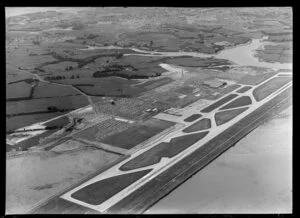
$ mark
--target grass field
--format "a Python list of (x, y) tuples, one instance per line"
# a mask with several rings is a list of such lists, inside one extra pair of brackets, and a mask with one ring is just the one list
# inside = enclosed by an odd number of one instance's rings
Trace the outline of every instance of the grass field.
[(239, 93), (244, 93), (252, 88), (251, 86), (245, 86), (240, 89), (235, 92)]
[(237, 96), (237, 94), (229, 94), (229, 95), (223, 98), (207, 107), (200, 111), (206, 113), (210, 112), (215, 109), (222, 105), (231, 100)]
[(53, 84), (49, 84), (43, 83), (36, 87), (35, 88), (33, 94), (33, 98), (49, 98), (58, 97), (67, 96), (82, 95), (77, 91), (75, 90), (71, 87), (64, 86)]
[(7, 114), (12, 114), (27, 113), (34, 112), (47, 111), (47, 107), (50, 106), (54, 106), (60, 109), (77, 109), (77, 108), (85, 106), (89, 104), (85, 96), (81, 95), (77, 96), (71, 96), (59, 97), (44, 99), (32, 99), (24, 101), (7, 102), (6, 104), (6, 108)]
[(198, 121), (192, 125), (188, 127), (181, 131), (185, 132), (183, 133), (188, 133), (192, 132), (199, 131), (211, 128), (211, 123), (210, 119), (206, 118), (204, 118), (199, 121)]
[(48, 127), (55, 126), (64, 126), (68, 124), (69, 122), (69, 118), (66, 116), (61, 116), (61, 117), (54, 119), (43, 124), (44, 125)]
[(72, 85), (94, 85), (106, 83), (114, 85), (129, 85), (141, 83), (139, 81), (135, 80), (130, 80), (117, 77), (96, 78), (94, 78), (90, 77), (88, 78), (84, 78), (76, 79), (78, 78), (70, 79), (66, 79), (55, 81), (58, 83)]
[[(22, 45), (22, 48), (17, 48), (11, 51), (10, 53), (6, 53), (6, 58), (13, 67), (17, 69), (19, 67), (29, 69), (33, 69), (43, 63), (52, 62), (50, 61), (55, 61), (57, 60), (50, 55), (41, 55), (39, 54), (43, 52), (41, 47), (38, 49), (32, 48), (36, 46), (28, 45)], [(38, 54), (36, 56), (32, 56), (28, 55), (31, 53), (26, 49), (30, 49), (30, 51), (36, 53), (34, 54)]]
[(105, 179), (99, 181), (86, 186), (72, 194), (71, 197), (89, 204), (96, 205), (98, 205), (102, 203), (131, 184), (133, 183), (147, 174), (152, 170), (150, 169), (151, 170), (146, 170), (120, 175), (115, 176)]
[(6, 131), (9, 131), (17, 129), (23, 127), (28, 126), (35, 123), (40, 122), (46, 121), (52, 118), (63, 114), (60, 112), (56, 112), (54, 113), (45, 113), (41, 114), (25, 115), (17, 116), (9, 117), (11, 118), (6, 117)]
[(120, 167), (120, 170), (124, 171), (136, 169), (143, 167), (149, 166), (154, 164), (159, 163), (162, 157), (169, 157), (169, 158), (173, 157), (189, 147), (206, 136), (208, 133), (208, 131), (205, 132), (187, 135), (182, 136), (174, 138), (169, 142), (164, 142), (160, 143), (154, 147), (145, 152), (131, 160), (126, 163)]
[(221, 125), (231, 120), (249, 108), (247, 107), (245, 108), (234, 109), (232, 110), (222, 111), (215, 114), (215, 118), (217, 126)]
[(169, 78), (161, 78), (153, 80), (146, 81), (145, 83), (139, 84), (141, 81), (129, 79), (131, 80), (121, 78), (114, 76), (110, 77), (102, 78), (86, 78), (62, 80), (58, 80), (57, 82), (62, 84), (66, 84), (73, 85), (80, 90), (86, 94), (92, 96), (119, 96), (128, 97), (141, 94), (142, 92), (167, 84), (173, 80)]
[(20, 83), (8, 84), (6, 86), (6, 99), (13, 99), (24, 98), (28, 98), (32, 95), (31, 94), (32, 85), (26, 82), (18, 82)]
[(206, 59), (202, 58), (188, 57), (178, 57), (174, 58), (170, 58), (165, 61), (165, 63), (177, 65), (185, 67), (206, 67), (220, 65), (230, 65), (229, 61), (221, 59), (213, 59), (208, 58)]
[(128, 97), (138, 95), (145, 91), (146, 90), (138, 87), (133, 87), (126, 85), (120, 85), (110, 84), (106, 82), (102, 83), (104, 84), (99, 84), (99, 82), (96, 86), (84, 85), (76, 85), (76, 87), (87, 95), (92, 96), (109, 96)]
[(268, 72), (270, 73), (266, 73), (254, 75), (247, 75), (242, 78), (239, 82), (240, 84), (249, 85), (256, 85), (262, 82), (275, 75), (276, 75), (276, 72)]
[(45, 121), (51, 118), (67, 113), (67, 111), (63, 112), (48, 112), (48, 106), (54, 106), (59, 109), (72, 110), (89, 105), (89, 103), (85, 96), (79, 95), (77, 96), (73, 96), (57, 97), (49, 98), (33, 99), (21, 101), (7, 102), (6, 105), (6, 130), (8, 131), (33, 124), (34, 123)]
[(256, 100), (259, 101), (260, 101), (268, 96), (278, 89), (292, 80), (292, 78), (290, 77), (276, 77), (278, 78), (274, 78), (263, 84), (253, 90), (253, 94)]
[(244, 96), (240, 97), (234, 100), (228, 104), (224, 106), (221, 108), (219, 109), (222, 110), (229, 109), (233, 108), (240, 107), (244, 106), (249, 105), (252, 103), (251, 98), (248, 96)]
[(183, 87), (181, 87), (175, 90), (175, 92), (179, 92), (178, 93), (186, 95), (191, 94), (193, 93), (194, 89), (193, 87), (185, 86)]
[(16, 70), (14, 67), (8, 64), (6, 64), (6, 84), (10, 84), (9, 83), (18, 81), (27, 79), (31, 79), (32, 77), (32, 75), (25, 73), (20, 70)]
[(7, 169), (6, 178), (6, 211), (14, 214), (19, 213), (23, 214), (28, 212), (34, 205), (41, 203), (52, 196), (57, 194), (97, 170), (108, 165), (117, 160), (120, 156), (115, 154), (92, 148), (88, 148), (79, 150), (66, 152), (59, 154), (48, 151), (29, 154), (7, 159), (6, 164)]
[(102, 140), (101, 142), (114, 146), (126, 149), (130, 149), (139, 144), (159, 133), (168, 128), (174, 125), (175, 123), (170, 122), (156, 119), (151, 119), (145, 122), (146, 123), (139, 124), (119, 133), (110, 136)]
[(56, 64), (52, 64), (46, 65), (43, 67), (44, 70), (48, 72), (55, 71), (65, 71), (67, 67), (71, 67), (74, 68), (78, 67), (78, 64), (75, 62), (67, 61), (63, 61)]
[(192, 122), (198, 119), (203, 115), (200, 114), (194, 114), (190, 116), (183, 120), (186, 122)]
[(138, 87), (143, 88), (147, 90), (151, 90), (164, 85), (168, 84), (173, 81), (171, 78), (167, 77), (163, 77), (163, 78), (154, 79), (146, 81), (141, 84), (135, 85)]

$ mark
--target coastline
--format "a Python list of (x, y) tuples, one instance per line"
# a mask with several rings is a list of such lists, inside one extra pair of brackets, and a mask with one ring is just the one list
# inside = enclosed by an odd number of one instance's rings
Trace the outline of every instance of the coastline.
[(245, 213), (251, 212), (264, 213), (290, 213), (292, 209), (292, 131), (291, 127), (292, 121), (292, 106), (291, 106), (261, 125), (230, 149), (201, 171), (188, 180), (148, 210), (145, 214), (170, 213)]

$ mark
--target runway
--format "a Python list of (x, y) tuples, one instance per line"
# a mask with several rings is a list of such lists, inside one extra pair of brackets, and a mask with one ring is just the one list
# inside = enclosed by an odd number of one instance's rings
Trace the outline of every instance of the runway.
[[(152, 175), (143, 178), (127, 188), (106, 201), (101, 206), (91, 206), (69, 198), (70, 194), (91, 183), (100, 179), (108, 178), (114, 174), (125, 174), (127, 173), (113, 173), (124, 163), (134, 158), (131, 157), (112, 167), (116, 170), (109, 169), (99, 176), (87, 179), (75, 188), (71, 188), (62, 195), (56, 197), (32, 211), (34, 213), (69, 213), (142, 213), (150, 207), (156, 202), (187, 179), (212, 161), (259, 125), (272, 114), (291, 104), (291, 97), (292, 87), (290, 83), (270, 95), (262, 104), (253, 111), (246, 115), (201, 146), (194, 146), (181, 153), (185, 153), (188, 155), (178, 155), (173, 159), (167, 160), (165, 159), (156, 165), (152, 166)], [(141, 151), (132, 156), (137, 156), (146, 151)], [(162, 170), (154, 171), (162, 166)]]

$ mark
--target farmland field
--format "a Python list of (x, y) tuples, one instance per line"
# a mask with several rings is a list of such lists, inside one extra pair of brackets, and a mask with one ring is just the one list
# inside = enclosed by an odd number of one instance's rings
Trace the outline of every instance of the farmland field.
[(6, 66), (6, 84), (13, 83), (11, 82), (16, 82), (18, 81), (32, 78), (33, 77), (29, 74), (24, 74), (23, 72), (17, 71), (13, 69), (12, 69), (8, 66)]
[(78, 67), (78, 64), (75, 62), (67, 61), (64, 61), (60, 62), (56, 64), (50, 64), (43, 67), (44, 70), (48, 72), (49, 71), (65, 71), (67, 67), (71, 67), (74, 68)]
[(9, 117), (10, 118), (6, 117), (6, 131), (10, 131), (13, 130), (36, 123), (46, 121), (52, 118), (63, 114), (60, 112), (55, 112), (53, 113), (45, 113), (41, 114), (25, 115)]
[(14, 114), (25, 113), (36, 112), (47, 111), (47, 107), (50, 106), (54, 106), (60, 109), (76, 109), (76, 108), (85, 106), (89, 104), (85, 96), (79, 95), (81, 96), (56, 97), (55, 98), (43, 99), (32, 99), (24, 101), (11, 102), (7, 102), (6, 107), (7, 114)]
[[(290, 42), (284, 42), (287, 40), (280, 36), (269, 36), (268, 40), (277, 42), (278, 40), (281, 44), (269, 45), (265, 45), (263, 50), (258, 50), (256, 56), (260, 59), (264, 61), (276, 63), (276, 62), (283, 63), (291, 63), (292, 61), (292, 43)], [(291, 41), (290, 37), (287, 41)], [(278, 38), (283, 38), (283, 40), (282, 40)], [(289, 36), (292, 37), (292, 35)], [(277, 38), (276, 40), (274, 39)]]
[(52, 83), (53, 84), (40, 83), (40, 85), (36, 87), (35, 88), (33, 94), (33, 98), (49, 98), (66, 96), (70, 96), (81, 95), (78, 91), (74, 90), (72, 87), (68, 87), (54, 84)]
[(31, 94), (32, 85), (26, 82), (20, 82), (18, 83), (17, 83), (6, 85), (6, 99), (13, 99), (24, 98), (28, 98), (32, 95)]

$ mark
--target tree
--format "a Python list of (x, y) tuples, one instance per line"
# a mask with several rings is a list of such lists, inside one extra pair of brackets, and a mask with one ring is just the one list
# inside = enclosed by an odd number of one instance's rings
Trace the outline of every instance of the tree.
[(123, 55), (124, 54), (119, 53), (116, 55), (116, 59), (120, 59)]
[(49, 111), (57, 111), (59, 109), (57, 107), (53, 106), (48, 106), (47, 109)]

